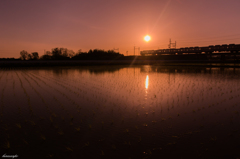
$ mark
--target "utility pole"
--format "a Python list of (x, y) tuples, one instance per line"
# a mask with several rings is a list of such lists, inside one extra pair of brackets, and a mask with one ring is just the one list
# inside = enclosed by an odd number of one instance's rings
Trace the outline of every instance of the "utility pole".
[(176, 40), (175, 43), (171, 43), (171, 38), (169, 41), (169, 46), (168, 44), (170, 50), (172, 47), (176, 49)]
[(126, 51), (127, 57), (128, 55), (128, 51)]
[(135, 47), (134, 45), (134, 57), (135, 55), (135, 49), (138, 49), (139, 53), (140, 51), (140, 47)]
[(171, 38), (169, 41), (169, 46), (168, 44), (170, 50), (171, 48)]
[(176, 50), (176, 40), (175, 43), (172, 43), (174, 49), (175, 48)]
[(134, 47), (134, 57), (135, 55), (135, 45)]

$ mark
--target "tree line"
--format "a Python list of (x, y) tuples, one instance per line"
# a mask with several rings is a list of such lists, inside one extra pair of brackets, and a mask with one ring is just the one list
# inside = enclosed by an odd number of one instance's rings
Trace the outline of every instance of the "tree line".
[(97, 49), (92, 50), (91, 48), (88, 52), (83, 52), (80, 50), (76, 51), (78, 52), (76, 53), (73, 51), (66, 48), (54, 48), (50, 51), (46, 51), (40, 58), (38, 52), (28, 53), (27, 51), (23, 50), (20, 52), (20, 59), (23, 60), (71, 60), (69, 59), (78, 60), (99, 60), (116, 59), (124, 56), (124, 55), (114, 51), (115, 50), (108, 50), (108, 51)]

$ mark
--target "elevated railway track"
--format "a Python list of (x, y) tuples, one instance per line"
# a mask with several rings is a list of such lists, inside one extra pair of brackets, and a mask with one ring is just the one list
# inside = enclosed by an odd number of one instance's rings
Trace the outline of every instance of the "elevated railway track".
[(200, 55), (198, 54), (216, 55), (221, 55), (225, 54), (227, 55), (239, 54), (240, 52), (240, 44), (232, 44), (226, 45), (228, 44), (225, 44), (221, 45), (212, 45), (204, 47), (190, 47), (171, 49), (167, 49), (149, 50), (145, 50), (140, 52), (140, 55), (143, 56), (152, 56), (169, 55), (180, 55), (189, 54), (193, 54)]

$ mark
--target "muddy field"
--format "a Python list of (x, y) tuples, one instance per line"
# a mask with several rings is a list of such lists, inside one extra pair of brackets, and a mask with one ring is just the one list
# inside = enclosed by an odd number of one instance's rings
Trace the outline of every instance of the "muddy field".
[(240, 69), (236, 68), (183, 68), (179, 66), (166, 67), (160, 66), (139, 65), (134, 67), (120, 66), (111, 66), (111, 68), (104, 66), (79, 67), (29, 68), (0, 68), (0, 141), (1, 145), (0, 155), (18, 155), (18, 158), (136, 158), (235, 158), (240, 158), (240, 108)]

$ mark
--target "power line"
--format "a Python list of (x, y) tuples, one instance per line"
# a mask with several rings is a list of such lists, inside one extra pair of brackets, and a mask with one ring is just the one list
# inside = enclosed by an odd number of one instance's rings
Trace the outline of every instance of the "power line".
[(216, 41), (221, 41), (234, 40), (238, 40), (239, 39), (240, 41), (240, 37), (238, 38), (224, 39), (208, 40), (204, 40), (200, 41), (202, 40), (198, 41), (183, 41), (179, 40), (182, 42), (183, 42), (187, 43), (185, 42), (190, 43), (205, 42), (209, 42)]
[[(238, 34), (234, 34), (222, 36), (208, 37), (197, 38), (183, 39), (179, 39), (177, 40), (184, 41), (190, 41), (201, 40), (201, 41), (205, 39), (209, 39), (214, 40), (214, 39), (218, 40), (221, 39), (226, 40), (226, 37), (233, 37), (230, 39), (236, 39), (240, 38), (240, 33)], [(234, 37), (234, 36), (238, 36), (239, 37)]]
[(169, 45), (168, 44), (170, 50), (172, 47), (176, 49), (176, 40), (175, 43), (171, 43), (171, 39), (170, 38)]

